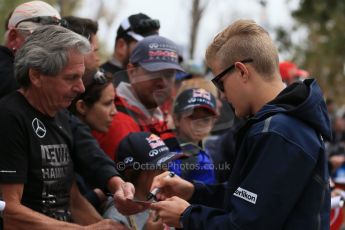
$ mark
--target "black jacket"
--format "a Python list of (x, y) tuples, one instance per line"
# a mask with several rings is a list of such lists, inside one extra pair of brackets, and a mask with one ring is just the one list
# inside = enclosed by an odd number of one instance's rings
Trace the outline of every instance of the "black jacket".
[(1, 98), (13, 91), (19, 88), (16, 80), (14, 76), (14, 65), (13, 67), (14, 59), (14, 55), (11, 51), (11, 50), (4, 46), (0, 46), (0, 98)]

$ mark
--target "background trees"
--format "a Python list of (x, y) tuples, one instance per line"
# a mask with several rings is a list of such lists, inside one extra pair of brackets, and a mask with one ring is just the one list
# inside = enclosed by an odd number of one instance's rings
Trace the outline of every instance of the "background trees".
[[(317, 78), (327, 96), (331, 97), (338, 102), (345, 103), (345, 86), (344, 82), (345, 78), (345, 28), (344, 24), (345, 18), (345, 0), (300, 0), (298, 8), (291, 13), (295, 21), (295, 25), (290, 32), (282, 28), (277, 28), (277, 42), (279, 42), (281, 50), (290, 50), (292, 59), (301, 67), (309, 71), (313, 77)], [(294, 44), (291, 39), (291, 34), (304, 29), (306, 36), (298, 44)]]

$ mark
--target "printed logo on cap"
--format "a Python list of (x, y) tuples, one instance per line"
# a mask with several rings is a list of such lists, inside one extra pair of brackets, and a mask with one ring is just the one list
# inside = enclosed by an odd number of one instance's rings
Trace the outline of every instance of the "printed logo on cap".
[(153, 157), (159, 154), (159, 151), (156, 149), (154, 149), (150, 151), (149, 154), (150, 157)]
[(159, 47), (159, 44), (157, 43), (150, 43), (149, 46), (150, 49), (157, 48)]
[(133, 162), (133, 157), (126, 157), (124, 160), (125, 165), (126, 164), (130, 164), (129, 163)]
[(196, 98), (194, 97), (199, 97), (204, 98), (208, 100), (211, 100), (211, 97), (210, 92), (209, 92), (204, 89), (200, 88), (201, 89), (193, 89), (193, 97)]
[(157, 147), (165, 146), (165, 143), (157, 136), (153, 134), (152, 134), (147, 138), (145, 138), (152, 149), (159, 148)]
[(211, 93), (201, 88), (197, 88), (199, 89), (193, 89), (192, 93), (188, 100), (187, 99), (187, 103), (186, 107), (192, 106), (195, 104), (202, 104), (207, 105), (213, 108), (215, 107), (214, 103), (212, 100)]
[(149, 59), (150, 60), (170, 60), (176, 62), (177, 62), (178, 58), (178, 54), (176, 52), (174, 47), (170, 47), (170, 46), (166, 44), (162, 44), (154, 42), (148, 45), (149, 49), (148, 53)]
[(171, 158), (171, 155), (163, 157), (157, 161), (158, 166), (159, 165), (163, 163)]

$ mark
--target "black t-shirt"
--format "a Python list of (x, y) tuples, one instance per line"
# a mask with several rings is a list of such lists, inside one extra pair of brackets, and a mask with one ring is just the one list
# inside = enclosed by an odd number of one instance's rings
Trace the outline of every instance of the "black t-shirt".
[(8, 48), (4, 46), (0, 46), (0, 98), (4, 97), (5, 96), (19, 88), (18, 84), (14, 76), (13, 64), (14, 60), (14, 56), (12, 52)]
[(70, 152), (73, 148), (73, 141), (68, 119), (65, 113), (59, 112), (53, 118), (45, 115), (33, 108), (19, 92), (14, 92), (9, 95), (0, 101), (0, 184), (19, 183), (24, 185), (24, 189), (21, 203), (26, 206), (34, 210), (59, 220), (66, 221), (71, 221), (69, 209), (69, 201), (71, 186), (74, 180), (73, 167)]

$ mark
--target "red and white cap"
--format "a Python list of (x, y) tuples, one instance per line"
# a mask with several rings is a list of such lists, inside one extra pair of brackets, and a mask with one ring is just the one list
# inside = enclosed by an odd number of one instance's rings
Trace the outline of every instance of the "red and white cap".
[(58, 11), (53, 7), (47, 3), (42, 1), (31, 1), (22, 4), (16, 7), (13, 12), (9, 20), (8, 25), (8, 29), (19, 28), (19, 29), (28, 30), (34, 30), (39, 26), (43, 24), (41, 23), (28, 20), (29, 19), (40, 17), (50, 17), (54, 19), (58, 20), (62, 19)]

